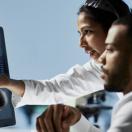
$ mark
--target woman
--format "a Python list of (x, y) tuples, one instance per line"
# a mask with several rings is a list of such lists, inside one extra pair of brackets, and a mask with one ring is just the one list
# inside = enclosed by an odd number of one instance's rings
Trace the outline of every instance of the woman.
[(128, 14), (129, 12), (128, 6), (121, 0), (105, 0), (107, 1), (99, 0), (87, 0), (86, 4), (81, 7), (78, 14), (79, 14), (78, 19), (78, 28), (80, 35), (80, 46), (90, 55), (92, 59), (89, 62), (82, 66), (77, 65), (71, 68), (67, 73), (59, 75), (54, 78), (50, 80), (35, 81), (31, 80), (15, 80), (9, 79), (5, 76), (2, 76), (0, 80), (0, 85), (1, 87), (5, 87), (7, 88), (18, 95), (23, 97), (22, 98), (18, 105), (18, 102), (14, 100), (14, 104), (18, 106), (20, 105), (33, 104), (49, 104), (66, 103), (68, 100), (77, 98), (99, 90), (103, 89), (102, 81), (100, 78), (100, 67), (97, 61), (98, 58), (104, 50), (105, 46), (104, 43), (107, 33), (108, 30), (114, 20), (119, 17)]

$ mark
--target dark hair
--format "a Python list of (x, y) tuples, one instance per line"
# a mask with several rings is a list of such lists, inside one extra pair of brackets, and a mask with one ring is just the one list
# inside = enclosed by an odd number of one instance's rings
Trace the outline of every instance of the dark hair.
[(112, 25), (121, 25), (119, 24), (127, 26), (128, 30), (127, 28), (127, 32), (126, 35), (128, 39), (127, 39), (130, 43), (132, 46), (132, 13), (124, 17), (120, 18), (115, 21), (114, 22)]
[[(108, 11), (102, 9), (96, 8), (89, 6), (87, 6), (86, 4), (82, 6), (81, 7), (78, 12), (78, 16), (81, 12), (84, 12), (88, 14), (89, 16), (90, 14), (91, 19), (92, 19), (100, 24), (101, 24), (101, 25), (105, 32), (109, 32), (108, 31), (110, 27), (113, 22), (114, 21), (118, 18), (117, 17), (115, 14)], [(130, 11), (127, 5), (121, 0), (109, 0), (109, 1), (115, 9), (119, 16), (120, 17), (124, 16), (130, 13)], [(87, 2), (89, 0), (85, 1)]]

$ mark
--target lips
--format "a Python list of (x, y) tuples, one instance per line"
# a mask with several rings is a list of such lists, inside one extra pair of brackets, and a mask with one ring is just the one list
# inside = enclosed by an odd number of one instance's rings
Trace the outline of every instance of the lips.
[(96, 60), (97, 60), (100, 55), (101, 54), (99, 54), (94, 50), (89, 50), (85, 49), (85, 52), (91, 56), (89, 57), (91, 57)]

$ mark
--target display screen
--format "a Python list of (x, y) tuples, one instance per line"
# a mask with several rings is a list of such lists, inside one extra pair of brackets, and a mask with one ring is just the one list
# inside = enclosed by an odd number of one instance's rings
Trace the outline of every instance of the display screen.
[[(15, 124), (15, 116), (14, 109), (12, 105), (11, 97), (12, 95), (10, 91), (5, 88), (0, 88), (0, 127), (3, 127), (13, 125)], [(7, 57), (6, 49), (5, 45), (5, 41), (3, 29), (4, 28), (0, 27), (0, 75), (4, 74), (8, 76), (9, 77), (10, 77), (9, 75), (9, 71)]]

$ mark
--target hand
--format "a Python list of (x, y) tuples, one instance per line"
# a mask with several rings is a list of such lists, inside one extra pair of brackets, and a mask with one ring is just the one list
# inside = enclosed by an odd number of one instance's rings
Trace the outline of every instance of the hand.
[(53, 105), (49, 106), (47, 110), (38, 117), (36, 123), (36, 127), (38, 132), (69, 132), (69, 130), (70, 126), (74, 124), (80, 119), (81, 115), (79, 111), (78, 110), (78, 109), (68, 106), (64, 105), (60, 105), (61, 104), (57, 105)]
[(4, 74), (0, 76), (0, 88), (7, 88), (10, 82), (10, 79), (7, 77), (9, 76), (7, 76)]

